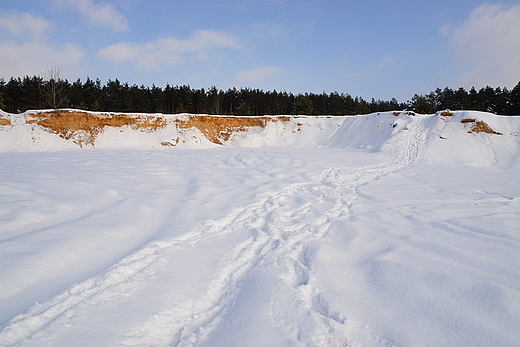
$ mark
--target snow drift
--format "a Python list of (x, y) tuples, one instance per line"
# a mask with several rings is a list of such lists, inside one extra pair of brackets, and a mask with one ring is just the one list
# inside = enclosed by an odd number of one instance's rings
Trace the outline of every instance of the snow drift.
[(352, 147), (374, 152), (399, 143), (399, 138), (405, 136), (411, 123), (420, 123), (421, 138), (424, 143), (424, 153), (429, 159), (446, 161), (446, 152), (449, 160), (480, 166), (491, 164), (509, 163), (518, 155), (519, 145), (520, 117), (501, 116), (475, 111), (446, 111), (431, 115), (419, 115), (412, 112), (390, 112), (353, 116), (285, 116), (239, 117), (180, 114), (176, 115), (105, 113), (67, 110), (29, 111), (19, 115), (0, 113), (0, 152), (53, 150), (86, 148), (97, 149), (135, 149), (177, 147), (190, 148), (205, 148), (219, 146), (247, 148), (275, 147)]

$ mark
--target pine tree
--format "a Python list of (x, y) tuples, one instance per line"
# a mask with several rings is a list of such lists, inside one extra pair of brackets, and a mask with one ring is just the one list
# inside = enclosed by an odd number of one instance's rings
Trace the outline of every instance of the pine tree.
[(236, 107), (234, 114), (237, 116), (252, 116), (253, 114), (253, 112), (250, 105), (246, 102), (245, 103), (244, 101), (240, 103), (238, 107)]
[(5, 90), (5, 82), (3, 78), (0, 78), (0, 108), (1, 110), (5, 110), (6, 106), (4, 103), (4, 99), (3, 97)]
[(3, 102), (3, 94), (4, 93), (0, 92), (0, 108), (1, 110), (5, 109), (6, 106), (5, 105)]
[(313, 104), (308, 95), (299, 95), (294, 101), (292, 104), (293, 114), (296, 114), (309, 115), (313, 114)]
[(21, 98), (22, 94), (22, 86), (21, 79), (17, 78), (11, 77), (9, 81), (5, 85), (4, 102), (6, 106), (5, 109), (7, 112), (14, 113), (19, 113), (25, 111)]
[(513, 88), (509, 94), (508, 106), (507, 110), (504, 114), (515, 115), (520, 115), (520, 82), (518, 82), (518, 84)]
[(423, 114), (431, 114), (435, 112), (434, 102), (432, 97), (430, 97), (422, 95), (415, 94), (412, 99), (409, 103), (409, 107), (412, 111)]
[(209, 100), (210, 107), (209, 112), (210, 114), (219, 115), (223, 114), (223, 108), (224, 98), (223, 91), (219, 89), (215, 86), (213, 86), (208, 90), (208, 94), (207, 96)]

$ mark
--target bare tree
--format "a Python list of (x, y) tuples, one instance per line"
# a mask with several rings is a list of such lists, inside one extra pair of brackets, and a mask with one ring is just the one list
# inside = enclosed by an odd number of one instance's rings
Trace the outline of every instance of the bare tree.
[(67, 94), (66, 96), (67, 88), (67, 82), (62, 79), (61, 74), (61, 68), (55, 65), (51, 66), (53, 67), (48, 67), (44, 74), (44, 81), (42, 89), (42, 98), (51, 108), (56, 109), (63, 106), (67, 99)]

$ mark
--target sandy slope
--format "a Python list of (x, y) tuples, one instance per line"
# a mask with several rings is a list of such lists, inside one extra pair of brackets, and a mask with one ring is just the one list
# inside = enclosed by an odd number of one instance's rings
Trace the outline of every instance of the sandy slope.
[[(1, 154), (0, 249), (0, 293), (1, 321), (0, 344), (26, 346), (516, 346), (520, 341), (520, 233), (520, 197), (518, 151), (518, 119), (461, 111), (450, 116), (375, 115), (332, 118), (309, 118), (253, 128), (229, 136), (226, 145), (264, 147), (255, 149), (240, 148), (71, 151)], [(478, 121), (484, 121), (499, 135), (471, 130)]]

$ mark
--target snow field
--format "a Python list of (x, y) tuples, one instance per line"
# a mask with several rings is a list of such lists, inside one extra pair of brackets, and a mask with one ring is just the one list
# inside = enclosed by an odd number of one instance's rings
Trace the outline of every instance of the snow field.
[[(467, 124), (425, 116), (374, 115), (324, 124), (327, 132), (300, 134), (293, 148), (218, 148), (202, 150), (183, 149), (163, 151), (140, 150), (75, 151), (1, 154), (0, 263), (0, 293), (1, 321), (0, 346), (231, 346), (516, 346), (520, 340), (520, 257), (520, 188), (518, 184), (517, 138), (513, 135), (501, 138), (488, 134), (463, 134), (473, 146), (457, 147), (463, 141), (451, 126), (463, 129)], [(505, 134), (519, 131), (516, 124), (509, 120), (491, 125)], [(452, 145), (449, 151), (431, 154), (436, 143)], [(322, 148), (302, 148), (319, 137)], [(230, 141), (238, 147), (240, 141), (262, 142), (253, 138)]]

